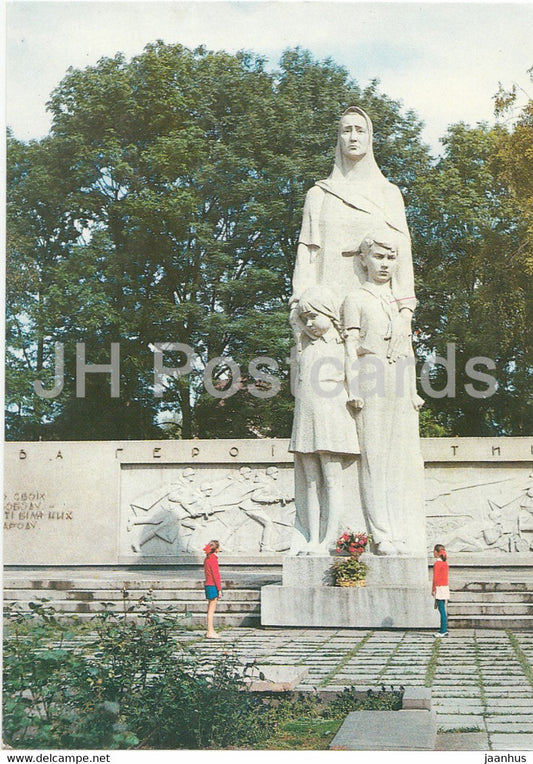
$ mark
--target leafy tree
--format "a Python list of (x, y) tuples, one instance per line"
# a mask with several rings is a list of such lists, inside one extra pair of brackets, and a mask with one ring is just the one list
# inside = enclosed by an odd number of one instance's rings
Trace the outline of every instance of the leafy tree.
[[(8, 157), (13, 168), (9, 184), (12, 275), (9, 310), (11, 318), (10, 437), (106, 438), (123, 437), (289, 435), (292, 406), (286, 362), (291, 343), (286, 307), (305, 192), (315, 180), (330, 173), (338, 115), (350, 103), (362, 101), (378, 127), (375, 152), (385, 173), (405, 189), (430, 160), (420, 140), (420, 123), (410, 111), (403, 117), (399, 104), (378, 92), (377, 81), (361, 92), (345, 70), (330, 60), (316, 62), (306, 50), (286, 51), (277, 72), (267, 73), (262, 58), (243, 52), (234, 55), (155, 42), (129, 62), (119, 54), (83, 71), (71, 69), (50, 97), (53, 128), (47, 140), (27, 146), (14, 140)], [(121, 345), (121, 398), (110, 398), (108, 376), (88, 375), (86, 398), (74, 396), (75, 342), (84, 342), (87, 363), (109, 364), (111, 342)], [(166, 380), (162, 398), (153, 397), (153, 342), (183, 343), (196, 353), (190, 373)], [(233, 397), (214, 397), (203, 392), (202, 376), (211, 358), (231, 358), (242, 368), (241, 388)], [(47, 370), (49, 383), (53, 374), (53, 349), (56, 341), (65, 341), (66, 365), (65, 392), (49, 402), (31, 394), (31, 381)], [(259, 398), (247, 365), (257, 356), (273, 357), (279, 365), (280, 394), (270, 398)], [(42, 251), (35, 247), (41, 212), (27, 197), (28, 186), (38, 203), (48, 203), (49, 219)], [(28, 282), (17, 286), (15, 275), (23, 239)], [(215, 390), (229, 384), (227, 370), (221, 365), (212, 370)], [(44, 261), (54, 253), (55, 237), (61, 240), (61, 253), (53, 255), (45, 278), (38, 279)], [(39, 323), (35, 306), (28, 321), (26, 304), (35, 304), (37, 293), (47, 324)], [(180, 365), (184, 358), (172, 351), (164, 355), (165, 366)], [(180, 414), (166, 427), (160, 426), (163, 413)], [(27, 164), (27, 171), (18, 171), (20, 155)]]
[(62, 338), (62, 306), (61, 289), (56, 276), (69, 260), (72, 246), (79, 236), (75, 220), (69, 215), (67, 201), (69, 186), (64, 177), (58, 170), (56, 146), (51, 138), (24, 144), (8, 133), (7, 164), (8, 203), (7, 208), (7, 265), (6, 314), (8, 381), (7, 400), (8, 408), (6, 420), (13, 437), (36, 437), (41, 423), (57, 415), (58, 408), (55, 402), (31, 396), (31, 380), (40, 378), (47, 364), (50, 344)]
[[(525, 92), (527, 99), (525, 105), (520, 110), (511, 130), (503, 132), (498, 148), (498, 169), (499, 177), (509, 190), (510, 195), (519, 209), (518, 242), (518, 252), (512, 253), (513, 265), (517, 259), (517, 266), (522, 268), (524, 309), (522, 347), (515, 361), (514, 377), (510, 391), (515, 404), (510, 408), (508, 418), (508, 429), (518, 434), (529, 435), (533, 432), (533, 98)], [(495, 110), (498, 117), (516, 111), (518, 94), (515, 86), (512, 92), (506, 94), (501, 85), (495, 99)], [(533, 66), (528, 72), (530, 80), (533, 84)]]
[[(448, 343), (456, 346), (456, 396), (427, 401), (436, 421), (451, 434), (464, 435), (510, 434), (525, 435), (531, 432), (531, 330), (533, 319), (531, 258), (524, 246), (525, 224), (521, 209), (502, 171), (501, 150), (510, 136), (500, 127), (490, 128), (484, 123), (472, 128), (460, 123), (450, 127), (443, 141), (444, 154), (428, 177), (419, 179), (419, 193), (425, 202), (415, 227), (419, 243), (419, 271), (422, 275), (419, 283), (418, 342), (420, 353), (426, 357), (435, 351), (446, 358)], [(482, 356), (493, 360), (497, 368), (488, 372), (498, 381), (497, 393), (487, 398), (475, 398), (464, 387), (472, 382), (465, 370), (469, 359)], [(435, 389), (445, 388), (446, 372), (442, 366), (434, 370), (433, 383)], [(478, 390), (488, 389), (484, 382), (473, 386)]]

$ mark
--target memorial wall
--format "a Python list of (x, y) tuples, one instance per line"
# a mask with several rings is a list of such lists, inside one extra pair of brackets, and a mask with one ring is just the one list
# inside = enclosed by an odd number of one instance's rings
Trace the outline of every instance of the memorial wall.
[[(246, 559), (249, 564), (287, 555), (294, 538), (295, 502), (293, 459), (286, 440), (255, 440), (72, 442), (18, 442), (5, 445), (4, 514), (4, 560), (7, 565), (69, 565), (176, 564), (203, 559), (202, 548), (211, 537), (221, 540), (221, 560)], [(424, 469), (425, 514), (428, 551), (441, 542), (455, 556), (462, 553), (490, 553), (490, 560), (502, 565), (515, 556), (533, 555), (533, 438), (431, 438), (421, 440)], [(341, 515), (341, 528), (364, 529), (358, 481), (358, 455), (354, 455), (343, 468), (344, 499)]]

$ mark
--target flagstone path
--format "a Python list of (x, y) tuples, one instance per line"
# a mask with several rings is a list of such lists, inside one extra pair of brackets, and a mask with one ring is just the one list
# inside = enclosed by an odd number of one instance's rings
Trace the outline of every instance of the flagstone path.
[(378, 688), (382, 685), (431, 687), (432, 707), (436, 710), (442, 747), (455, 750), (453, 741), (476, 740), (476, 748), (496, 751), (533, 750), (533, 633), (466, 629), (452, 631), (447, 638), (437, 639), (429, 632), (325, 629), (228, 628), (220, 631), (220, 640), (206, 640), (199, 631), (179, 631), (177, 637), (191, 643), (195, 653), (208, 657), (222, 655), (229, 651), (244, 662), (255, 661), (264, 665), (302, 665), (308, 668), (308, 674), (296, 690), (339, 690), (354, 684), (358, 689)]

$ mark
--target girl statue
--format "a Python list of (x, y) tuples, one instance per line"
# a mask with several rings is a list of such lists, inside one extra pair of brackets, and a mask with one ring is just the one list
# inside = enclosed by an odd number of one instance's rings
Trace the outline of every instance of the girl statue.
[(292, 434), (289, 450), (295, 454), (295, 471), (297, 488), (296, 503), (296, 528), (307, 543), (298, 547), (292, 546), (293, 553), (316, 555), (328, 555), (335, 545), (344, 504), (343, 472), (349, 458), (353, 459), (358, 450), (355, 420), (348, 407), (348, 393), (345, 381), (345, 358), (344, 345), (341, 335), (339, 305), (336, 297), (328, 287), (314, 286), (303, 293), (298, 304), (298, 320), (301, 326), (301, 350), (299, 357), (295, 407)]

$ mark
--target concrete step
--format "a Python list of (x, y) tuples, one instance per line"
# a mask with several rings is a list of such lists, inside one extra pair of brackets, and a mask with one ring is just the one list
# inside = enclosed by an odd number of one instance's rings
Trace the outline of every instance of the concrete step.
[[(205, 602), (203, 583), (194, 589), (155, 589), (150, 592), (146, 589), (127, 589), (128, 600), (135, 601), (142, 597), (148, 597), (158, 603), (163, 600), (184, 602), (191, 601), (200, 601)], [(80, 588), (76, 587), (70, 590), (53, 590), (46, 593), (47, 598), (56, 602), (68, 600), (104, 601), (123, 601), (122, 589), (105, 589)], [(251, 601), (258, 602), (260, 598), (260, 589), (223, 589), (223, 597), (225, 601)], [(37, 599), (45, 594), (43, 591), (30, 590), (25, 588), (4, 589), (4, 601), (30, 600)]]
[[(130, 590), (140, 590), (147, 591), (150, 587), (154, 590), (164, 590), (189, 589), (194, 590), (203, 589), (204, 583), (203, 577), (186, 579), (179, 578), (171, 580), (154, 578), (150, 579), (96, 579), (54, 579), (34, 580), (22, 577), (5, 576), (3, 581), (5, 590), (23, 589), (38, 592), (42, 590), (51, 591), (74, 590), (120, 590), (123, 586)], [(223, 579), (223, 589), (240, 589), (244, 588), (258, 589), (265, 584), (262, 579), (260, 582)], [(266, 583), (279, 583), (278, 578)]]
[(450, 587), (452, 591), (458, 591), (485, 594), (491, 593), (504, 592), (512, 593), (516, 592), (533, 593), (533, 588), (532, 575), (530, 570), (528, 577), (521, 581), (517, 580), (479, 581), (465, 580), (463, 581), (453, 578), (450, 583)]
[[(58, 602), (51, 600), (50, 604), (65, 613), (98, 613), (102, 611), (102, 600), (92, 601), (74, 601), (70, 600)], [(255, 613), (260, 614), (260, 601), (225, 601), (222, 597), (217, 603), (217, 610), (218, 614)], [(206, 600), (185, 602), (173, 600), (158, 600), (157, 607), (162, 609), (170, 608), (178, 612), (200, 612), (205, 614), (206, 608)], [(17, 603), (25, 612), (30, 610), (29, 604), (30, 600), (18, 600)], [(134, 612), (141, 612), (142, 606), (134, 600), (128, 602), (128, 607), (132, 606)], [(116, 602), (114, 610), (119, 613), (122, 609), (122, 602)]]
[(450, 614), (467, 616), (490, 615), (498, 616), (501, 615), (528, 615), (533, 616), (533, 604), (515, 603), (502, 602), (496, 603), (493, 602), (489, 603), (478, 602), (474, 603), (460, 603), (450, 601), (448, 610)]
[(486, 603), (498, 602), (515, 603), (533, 603), (533, 591), (522, 591), (518, 592), (514, 591), (510, 592), (506, 591), (486, 591), (488, 592), (474, 591), (457, 590), (451, 589), (453, 603), (477, 603), (481, 602)]
[[(204, 623), (206, 604), (203, 587), (203, 571), (200, 563), (180, 566), (156, 566), (62, 567), (43, 566), (37, 567), (9, 566), (4, 574), (5, 600), (28, 608), (28, 603), (42, 597), (48, 599), (60, 613), (75, 614), (81, 618), (88, 618), (100, 611), (102, 602), (114, 602), (118, 613), (122, 610), (122, 588), (129, 592), (128, 603), (138, 609), (136, 600), (149, 594), (156, 605), (177, 615), (187, 612), (186, 624)], [(530, 567), (516, 566), (491, 568), (486, 566), (456, 566), (452, 565), (450, 573), (452, 596), (449, 606), (450, 627), (505, 629), (533, 629), (533, 580)], [(221, 565), (224, 594), (217, 607), (217, 623), (225, 625), (260, 625), (260, 586), (281, 582), (281, 565), (232, 565)]]
[(522, 630), (531, 631), (533, 628), (533, 617), (530, 615), (499, 615), (494, 616), (490, 615), (468, 616), (455, 616), (450, 613), (448, 618), (451, 628), (501, 629)]

